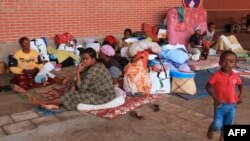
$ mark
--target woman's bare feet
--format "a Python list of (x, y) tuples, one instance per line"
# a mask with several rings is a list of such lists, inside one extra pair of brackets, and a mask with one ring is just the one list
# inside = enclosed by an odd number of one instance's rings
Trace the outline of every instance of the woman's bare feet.
[(71, 77), (70, 76), (66, 76), (66, 77), (62, 79), (60, 78), (56, 78), (58, 77), (54, 78), (54, 79), (57, 84), (60, 84), (65, 86), (71, 79)]
[(45, 104), (43, 101), (39, 100), (33, 96), (31, 96), (30, 99), (31, 99), (31, 103), (34, 105), (41, 106), (39, 105)]
[(42, 83), (44, 84), (43, 85), (44, 87), (50, 84), (50, 82), (46, 81)]
[(58, 110), (59, 108), (59, 106), (58, 105), (48, 104), (42, 104), (41, 107), (48, 110)]
[(17, 93), (21, 93), (21, 94), (26, 92), (26, 90), (21, 87), (17, 85), (14, 85), (12, 90)]
[(70, 78), (72, 77), (68, 76), (64, 78), (62, 82), (62, 86), (63, 84), (64, 86), (72, 79)]
[(58, 88), (52, 87), (53, 91), (59, 95), (63, 95), (65, 92), (66, 88), (64, 87)]

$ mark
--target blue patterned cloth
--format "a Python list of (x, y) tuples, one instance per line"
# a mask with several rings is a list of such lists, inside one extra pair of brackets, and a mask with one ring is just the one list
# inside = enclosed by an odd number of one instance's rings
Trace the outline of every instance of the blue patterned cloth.
[(60, 114), (64, 112), (64, 110), (63, 109), (55, 110), (48, 110), (43, 108), (39, 106), (40, 107), (33, 108), (33, 111), (37, 112), (43, 116), (47, 116)]

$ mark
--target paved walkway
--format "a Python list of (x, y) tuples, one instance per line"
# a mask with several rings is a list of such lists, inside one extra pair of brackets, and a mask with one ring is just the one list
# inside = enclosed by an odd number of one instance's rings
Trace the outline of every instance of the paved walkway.
[[(145, 105), (140, 108), (145, 118), (144, 120), (137, 120), (131, 117), (127, 114), (119, 117), (113, 120), (109, 120), (90, 115), (86, 113), (82, 113), (75, 111), (71, 111), (55, 116), (41, 117), (39, 113), (34, 112), (29, 110), (33, 107), (28, 100), (18, 96), (15, 94), (10, 92), (8, 93), (1, 93), (0, 104), (0, 141), (14, 141), (12, 140), (29, 141), (35, 140), (38, 141), (42, 141), (46, 140), (51, 141), (66, 141), (70, 140), (79, 141), (85, 140), (96, 141), (102, 140), (106, 141), (135, 141), (139, 140), (148, 141), (156, 140), (161, 141), (205, 141), (207, 128), (212, 120), (213, 112), (213, 100), (209, 97), (196, 100), (187, 101), (175, 96), (167, 95), (162, 97), (158, 102), (162, 109), (158, 112), (153, 112), (149, 105)], [(250, 86), (246, 86), (244, 90), (246, 94), (243, 104), (239, 105), (237, 109), (236, 124), (250, 124), (250, 94), (249, 96)], [(249, 35), (236, 35), (245, 48), (250, 49)], [(72, 74), (71, 68), (64, 73), (59, 71), (57, 74), (63, 76)], [(214, 139), (218, 139), (218, 133)]]
[[(0, 140), (10, 141), (14, 139), (29, 141), (34, 140), (56, 140), (60, 141), (75, 140), (81, 140), (85, 139), (92, 140), (110, 140), (108, 141), (117, 140), (143, 140), (145, 141), (158, 140), (162, 141), (167, 140), (179, 141), (183, 140), (190, 141), (205, 141), (207, 128), (212, 120), (213, 113), (212, 98), (208, 97), (202, 99), (187, 101), (175, 96), (167, 95), (161, 98), (158, 103), (161, 107), (160, 112), (153, 112), (149, 105), (145, 105), (140, 108), (145, 118), (144, 120), (138, 120), (131, 117), (127, 114), (112, 120), (103, 119), (86, 113), (82, 113), (75, 111), (63, 112), (65, 113), (55, 116), (41, 117), (38, 113), (31, 111), (0, 117), (0, 136), (2, 136)], [(237, 112), (236, 123), (241, 124), (250, 124), (250, 96), (249, 94), (250, 86), (244, 88), (245, 93), (249, 92), (244, 99), (244, 103), (238, 106)], [(219, 134), (216, 134), (217, 139)]]

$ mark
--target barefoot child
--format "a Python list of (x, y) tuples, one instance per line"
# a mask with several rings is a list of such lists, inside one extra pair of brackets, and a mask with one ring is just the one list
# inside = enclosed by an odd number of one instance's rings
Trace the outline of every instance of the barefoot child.
[[(243, 95), (242, 87), (242, 83), (240, 77), (231, 70), (236, 66), (236, 61), (237, 59), (236, 54), (231, 51), (226, 51), (221, 54), (219, 63), (221, 67), (221, 69), (212, 76), (207, 84), (206, 88), (208, 92), (212, 97), (214, 101), (214, 119), (209, 128), (207, 133), (207, 137), (212, 140), (213, 132), (214, 131), (222, 130), (220, 140), (223, 140), (223, 125), (232, 125), (234, 121), (236, 108), (236, 104), (242, 103)], [(238, 85), (239, 93), (239, 95), (236, 95), (235, 88), (236, 85)]]

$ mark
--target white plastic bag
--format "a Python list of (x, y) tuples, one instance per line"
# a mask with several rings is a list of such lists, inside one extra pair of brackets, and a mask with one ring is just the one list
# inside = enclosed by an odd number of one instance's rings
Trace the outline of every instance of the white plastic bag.
[(152, 86), (150, 94), (161, 94), (170, 93), (171, 88), (170, 83), (170, 78), (169, 71), (166, 71), (166, 73), (163, 71), (159, 73), (159, 72), (150, 71), (149, 76), (150, 74), (150, 79), (152, 83)]

